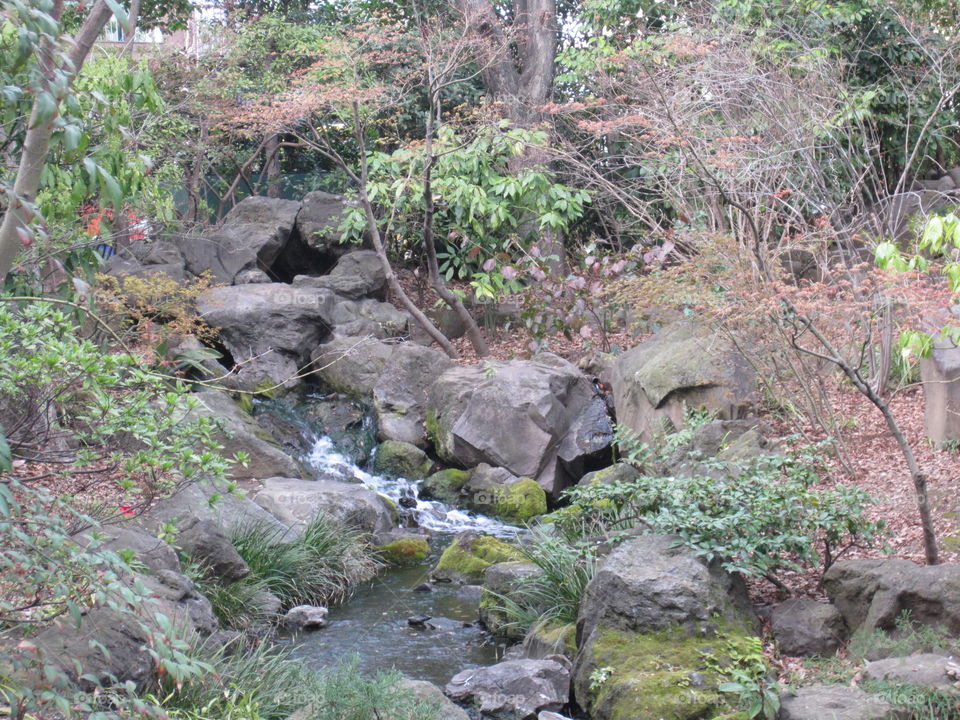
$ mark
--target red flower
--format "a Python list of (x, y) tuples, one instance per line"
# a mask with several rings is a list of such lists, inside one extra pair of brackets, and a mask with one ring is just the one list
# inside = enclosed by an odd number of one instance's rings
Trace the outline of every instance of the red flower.
[(122, 515), (126, 516), (135, 515), (136, 511), (132, 506), (128, 504), (123, 505), (119, 506), (119, 511)]

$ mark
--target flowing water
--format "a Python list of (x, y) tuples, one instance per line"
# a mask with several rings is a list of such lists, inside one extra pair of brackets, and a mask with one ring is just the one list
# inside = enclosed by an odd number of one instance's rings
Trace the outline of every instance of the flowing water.
[[(357, 413), (354, 436), (339, 435), (336, 442), (324, 432), (330, 428), (329, 415), (317, 410), (327, 398), (307, 398), (302, 405), (263, 404), (258, 413), (268, 413), (300, 437), (292, 445), (299, 448), (304, 463), (317, 477), (359, 482), (397, 502), (405, 525), (422, 527), (430, 532), (433, 555), (421, 566), (386, 570), (373, 580), (358, 587), (352, 598), (341, 606), (331, 608), (326, 629), (289, 638), (295, 656), (319, 670), (356, 655), (363, 672), (394, 668), (411, 678), (444, 684), (461, 669), (493, 664), (501, 659), (504, 648), (477, 626), (477, 598), (452, 585), (429, 584), (429, 572), (439, 554), (459, 531), (472, 530), (502, 537), (515, 537), (520, 530), (491, 518), (461, 510), (439, 502), (419, 498), (419, 483), (400, 478), (386, 478), (364, 471), (356, 461), (368, 457), (368, 443), (356, 438), (372, 431), (367, 417)], [(432, 627), (411, 628), (407, 619), (418, 616), (429, 616)], [(342, 430), (344, 420), (340, 417), (336, 430)]]

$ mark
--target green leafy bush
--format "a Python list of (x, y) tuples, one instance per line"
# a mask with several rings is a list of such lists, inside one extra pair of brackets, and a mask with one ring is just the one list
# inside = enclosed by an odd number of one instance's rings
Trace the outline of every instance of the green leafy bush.
[(616, 540), (620, 534), (639, 526), (651, 532), (674, 534), (708, 560), (718, 559), (726, 570), (746, 576), (763, 577), (778, 585), (777, 573), (785, 569), (801, 569), (804, 563), (821, 565), (825, 569), (850, 548), (873, 544), (885, 533), (884, 523), (867, 520), (864, 512), (871, 499), (863, 490), (842, 486), (822, 490), (812, 487), (818, 478), (810, 459), (767, 456), (739, 462), (733, 473), (729, 463), (704, 462), (704, 468), (717, 474), (700, 474), (690, 477), (664, 477), (642, 476), (635, 481), (573, 488), (566, 493), (571, 505), (554, 513), (555, 524), (569, 540), (596, 536)]

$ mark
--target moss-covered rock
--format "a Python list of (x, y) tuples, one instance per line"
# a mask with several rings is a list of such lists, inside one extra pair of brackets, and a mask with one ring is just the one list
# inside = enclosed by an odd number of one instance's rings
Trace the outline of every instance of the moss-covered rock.
[(492, 536), (479, 535), (472, 532), (466, 532), (457, 536), (448, 548), (444, 551), (432, 573), (432, 577), (438, 581), (451, 581), (466, 584), (475, 584), (480, 583), (487, 568), (496, 563), (525, 560), (523, 554), (516, 548)]
[(587, 697), (591, 715), (595, 720), (635, 720), (639, 718), (656, 718), (664, 720), (690, 720), (709, 717), (731, 710), (727, 700), (716, 688), (724, 678), (708, 669), (704, 655), (709, 653), (716, 639), (693, 634), (679, 626), (671, 630), (645, 634), (602, 629), (587, 650), (588, 656), (578, 674), (576, 692), (578, 699)]
[(502, 487), (496, 496), (494, 508), (495, 514), (504, 519), (516, 522), (525, 522), (539, 515), (545, 514), (547, 510), (547, 496), (542, 487), (532, 478), (521, 478), (518, 482)]
[(377, 447), (374, 458), (373, 471), (379, 474), (416, 480), (426, 477), (432, 468), (432, 462), (422, 450), (408, 442), (389, 440), (382, 443)]
[(640, 475), (639, 470), (624, 462), (620, 462), (605, 468), (588, 473), (577, 484), (583, 486), (599, 485), (631, 482), (637, 479)]
[(468, 471), (450, 468), (439, 471), (424, 479), (421, 485), (420, 497), (438, 500), (453, 505), (459, 504), (461, 489), (470, 481), (471, 473)]
[(425, 539), (417, 538), (404, 538), (387, 543), (379, 548), (382, 557), (389, 563), (396, 566), (406, 566), (418, 564), (426, 558), (429, 552), (429, 544)]

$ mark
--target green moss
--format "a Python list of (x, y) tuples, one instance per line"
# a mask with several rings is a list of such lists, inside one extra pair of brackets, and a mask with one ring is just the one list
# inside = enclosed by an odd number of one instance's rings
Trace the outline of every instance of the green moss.
[(518, 561), (526, 559), (519, 550), (496, 538), (490, 536), (462, 535), (455, 539), (453, 543), (443, 552), (433, 573), (434, 578), (470, 583), (478, 583), (482, 581), (484, 572), (490, 565), (501, 562)]
[(380, 552), (386, 561), (393, 565), (402, 566), (418, 564), (426, 558), (429, 552), (429, 546), (426, 540), (417, 538), (407, 538), (388, 543), (380, 548)]
[[(604, 629), (592, 644), (588, 664), (580, 671), (587, 676), (578, 688), (581, 692), (585, 689), (590, 698), (591, 717), (607, 720), (632, 720), (649, 717), (665, 720), (692, 720), (732, 709), (716, 688), (721, 678), (705, 668), (702, 651), (710, 647), (711, 639), (689, 634), (682, 627), (671, 631), (643, 634)], [(591, 673), (601, 668), (606, 669), (607, 679), (601, 683), (590, 682)], [(695, 673), (702, 675), (702, 682), (698, 678)]]
[(523, 522), (547, 512), (547, 500), (545, 491), (536, 481), (530, 478), (522, 478), (521, 480), (506, 487), (498, 494), (495, 506), (495, 513), (503, 518), (519, 522)]
[(459, 502), (460, 490), (470, 481), (471, 473), (467, 471), (452, 468), (439, 471), (430, 476), (423, 481), (421, 495), (455, 505)]
[(251, 415), (253, 411), (253, 395), (246, 393), (238, 393), (234, 398), (240, 408)]

